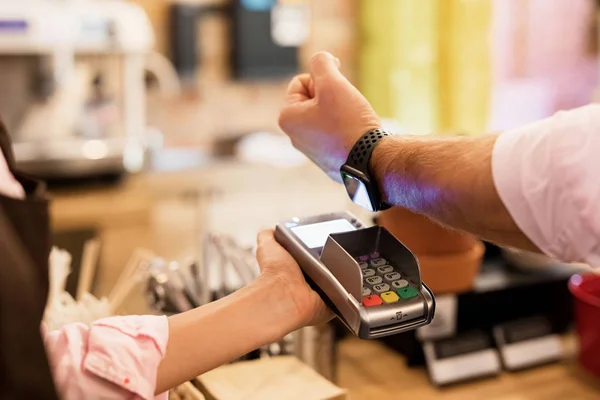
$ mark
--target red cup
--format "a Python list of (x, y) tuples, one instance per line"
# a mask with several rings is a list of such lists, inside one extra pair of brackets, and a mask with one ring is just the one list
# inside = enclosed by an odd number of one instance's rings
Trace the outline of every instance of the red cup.
[(579, 339), (579, 361), (584, 368), (596, 376), (600, 378), (600, 275), (592, 274), (588, 274), (580, 275), (578, 274), (571, 277), (569, 284), (569, 288), (575, 299), (575, 317)]

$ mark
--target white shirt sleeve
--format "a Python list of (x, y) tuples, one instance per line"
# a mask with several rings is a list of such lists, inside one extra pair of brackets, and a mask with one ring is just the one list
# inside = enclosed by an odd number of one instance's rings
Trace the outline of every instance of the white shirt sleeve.
[(539, 122), (506, 132), (499, 137), (493, 150), (492, 165), (493, 178), (500, 197), (521, 230), (543, 251), (548, 255), (567, 262), (584, 262), (593, 266), (600, 266), (600, 104), (593, 104), (581, 108), (562, 112)]

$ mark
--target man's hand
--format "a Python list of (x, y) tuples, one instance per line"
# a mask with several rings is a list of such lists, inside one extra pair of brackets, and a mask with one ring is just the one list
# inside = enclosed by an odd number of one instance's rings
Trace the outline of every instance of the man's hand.
[(286, 98), (286, 104), (280, 113), (279, 122), (281, 129), (289, 135), (295, 147), (301, 151), (313, 161), (333, 179), (340, 181), (340, 167), (345, 162), (349, 152), (357, 140), (365, 133), (380, 126), (380, 120), (367, 100), (339, 71), (339, 61), (329, 53), (322, 52), (317, 54), (310, 60), (310, 74), (297, 75), (289, 85)]
[(297, 312), (299, 326), (316, 325), (324, 323), (331, 319), (333, 315), (323, 302), (317, 293), (312, 290), (305, 280), (298, 264), (288, 252), (275, 240), (273, 230), (265, 230), (258, 235), (258, 243), (257, 258), (261, 271), (259, 281), (267, 282), (267, 287), (284, 288), (284, 294), (280, 299), (288, 299), (294, 302), (294, 307)]

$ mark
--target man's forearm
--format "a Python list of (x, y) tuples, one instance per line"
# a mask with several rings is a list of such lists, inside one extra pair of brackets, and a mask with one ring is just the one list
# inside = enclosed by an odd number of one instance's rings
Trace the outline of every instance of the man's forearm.
[(296, 323), (296, 310), (289, 300), (289, 294), (285, 292), (277, 282), (266, 282), (260, 279), (230, 296), (191, 311), (169, 318), (169, 341), (165, 357), (159, 367), (156, 394), (160, 393), (247, 353), (263, 345), (277, 340), (285, 334), (299, 327)]
[(503, 204), (496, 190), (493, 180), (491, 163), (492, 151), (497, 135), (483, 135), (470, 137), (430, 137), (398, 136), (387, 139), (378, 146), (371, 159), (371, 168), (378, 181), (385, 200), (392, 205), (405, 207), (415, 212), (423, 214), (447, 226), (473, 233), (491, 241), (530, 250), (538, 250), (535, 246), (519, 229)]

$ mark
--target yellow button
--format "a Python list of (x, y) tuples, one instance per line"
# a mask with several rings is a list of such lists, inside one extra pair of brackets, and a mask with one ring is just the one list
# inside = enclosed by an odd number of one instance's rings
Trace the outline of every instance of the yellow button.
[(382, 300), (386, 303), (393, 303), (398, 301), (399, 299), (398, 295), (395, 292), (391, 291), (387, 291), (389, 292), (385, 292), (380, 295)]

